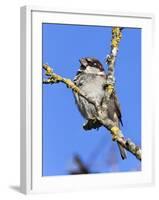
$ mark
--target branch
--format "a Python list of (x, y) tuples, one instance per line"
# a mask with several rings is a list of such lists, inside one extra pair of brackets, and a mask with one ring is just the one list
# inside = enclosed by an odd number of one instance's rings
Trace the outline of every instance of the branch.
[(77, 93), (84, 98), (90, 103), (94, 105), (96, 108), (96, 105), (94, 101), (92, 101), (92, 99), (88, 97), (88, 95), (82, 93), (78, 87), (74, 84), (74, 82), (69, 79), (64, 78), (61, 76), (57, 74), (55, 74), (50, 66), (46, 64), (43, 64), (43, 68), (45, 71), (45, 75), (49, 77), (47, 80), (43, 80), (43, 84), (53, 84), (58, 83), (60, 82), (65, 84), (68, 88), (72, 89), (73, 92)]
[(106, 62), (108, 65), (108, 77), (109, 75), (114, 76), (114, 71), (116, 58), (118, 51), (119, 44), (122, 37), (122, 29), (124, 28), (114, 27), (113, 26), (112, 33), (111, 48), (110, 55), (107, 56)]
[(106, 82), (107, 86), (106, 91), (107, 89), (107, 98), (109, 98), (113, 91), (115, 86), (115, 75), (114, 77), (115, 71), (115, 63), (118, 51), (119, 44), (122, 37), (122, 29), (124, 28), (114, 27), (113, 26), (112, 33), (111, 48), (110, 53), (111, 54), (107, 55), (106, 62), (108, 65), (107, 80)]
[[(43, 80), (43, 83), (46, 84), (53, 84), (62, 82), (63, 83), (69, 88), (73, 91), (77, 93), (84, 98), (90, 103), (92, 103), (95, 107), (97, 111), (97, 117), (101, 124), (105, 127), (107, 127), (107, 124), (105, 119), (102, 119), (101, 115), (99, 114), (102, 112), (100, 106), (96, 105), (96, 102), (89, 98), (88, 97), (87, 95), (83, 94), (77, 86), (69, 79), (64, 78), (54, 73), (52, 69), (49, 65), (45, 64), (44, 63), (43, 68), (45, 71), (45, 75), (49, 77), (47, 80)], [(118, 143), (128, 151), (134, 155), (137, 159), (141, 161), (141, 149), (129, 139), (124, 139), (126, 138), (121, 137), (121, 135), (117, 135), (115, 139)], [(109, 133), (113, 134), (112, 132)]]

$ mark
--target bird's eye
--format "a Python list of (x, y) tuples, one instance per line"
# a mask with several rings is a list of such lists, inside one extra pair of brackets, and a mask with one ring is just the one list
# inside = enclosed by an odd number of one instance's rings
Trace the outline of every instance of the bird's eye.
[(97, 63), (92, 64), (95, 66), (97, 66)]

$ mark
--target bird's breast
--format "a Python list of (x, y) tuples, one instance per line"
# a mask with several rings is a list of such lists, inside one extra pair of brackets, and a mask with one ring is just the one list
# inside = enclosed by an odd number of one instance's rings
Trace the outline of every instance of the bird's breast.
[[(79, 88), (82, 93), (85, 94), (96, 103), (96, 105), (100, 105), (103, 99), (104, 95), (104, 87), (103, 87), (106, 81), (106, 78), (103, 76), (101, 76), (93, 74), (80, 74), (74, 78), (75, 82), (75, 83)], [(74, 93), (75, 99), (76, 99), (76, 103), (78, 106), (79, 110), (85, 119), (94, 119), (96, 115), (96, 110), (94, 106), (94, 105), (93, 105), (85, 99), (77, 94), (78, 93)]]
[(101, 101), (101, 97), (102, 99), (104, 95), (104, 90), (105, 78), (100, 76), (95, 76), (97, 77), (90, 77), (86, 80), (81, 80), (80, 84), (79, 85), (80, 88), (83, 93), (88, 95), (89, 97), (98, 100), (96, 101)]

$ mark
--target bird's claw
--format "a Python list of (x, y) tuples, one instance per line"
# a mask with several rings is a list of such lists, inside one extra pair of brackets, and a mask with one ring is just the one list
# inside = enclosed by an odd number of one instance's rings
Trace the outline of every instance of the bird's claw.
[(87, 130), (96, 129), (97, 129), (101, 126), (96, 124), (98, 123), (97, 119), (90, 119), (84, 123), (83, 128), (83, 129), (87, 131)]
[(93, 127), (92, 126), (96, 121), (96, 119), (94, 119), (86, 121), (83, 125), (83, 129), (87, 131), (87, 130), (91, 130)]

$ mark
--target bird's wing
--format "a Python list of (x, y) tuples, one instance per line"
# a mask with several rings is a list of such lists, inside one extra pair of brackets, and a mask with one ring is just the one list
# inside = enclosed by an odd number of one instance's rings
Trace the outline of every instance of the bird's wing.
[(115, 93), (114, 92), (113, 97), (114, 101), (115, 111), (120, 122), (123, 127), (122, 117), (120, 105), (117, 97)]

